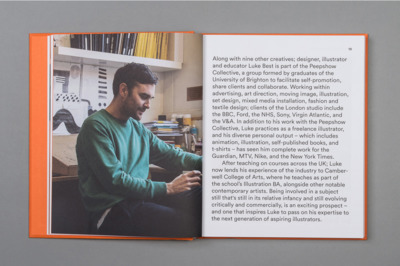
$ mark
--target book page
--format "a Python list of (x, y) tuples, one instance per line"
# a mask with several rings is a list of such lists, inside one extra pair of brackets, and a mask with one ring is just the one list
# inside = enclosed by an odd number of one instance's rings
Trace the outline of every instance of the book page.
[[(29, 236), (45, 238), (134, 239), (169, 239), (190, 240), (201, 235), (201, 215), (202, 191), (200, 186), (182, 194), (178, 193), (192, 187), (192, 182), (174, 182), (171, 195), (165, 196), (167, 182), (197, 179), (201, 174), (202, 157), (193, 153), (201, 153), (201, 143), (191, 143), (190, 126), (195, 123), (201, 126), (195, 130), (196, 136), (202, 137), (201, 119), (202, 109), (201, 95), (190, 99), (185, 96), (189, 88), (196, 88), (195, 92), (202, 92), (202, 55), (203, 35), (190, 32), (165, 32), (141, 33), (80, 33), (64, 34), (60, 37), (56, 34), (30, 34), (30, 125)], [(135, 46), (136, 36), (146, 36), (146, 43), (139, 42), (141, 47)], [(140, 49), (146, 53), (133, 58), (134, 50)], [(185, 53), (185, 65), (181, 63)], [(120, 96), (126, 100), (119, 101)], [(121, 178), (121, 182), (115, 180)]]
[(365, 237), (365, 148), (366, 35), (204, 35), (204, 128), (203, 187), (203, 236), (208, 237), (359, 238)]

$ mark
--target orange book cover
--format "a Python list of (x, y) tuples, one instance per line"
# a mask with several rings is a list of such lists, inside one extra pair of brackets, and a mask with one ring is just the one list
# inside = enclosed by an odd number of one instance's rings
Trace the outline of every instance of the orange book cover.
[[(117, 54), (107, 55), (103, 52), (94, 50), (86, 52), (77, 46), (83, 46), (84, 36), (93, 43), (96, 39), (94, 33), (79, 33), (72, 36), (79, 36), (79, 41), (71, 39), (66, 45), (71, 47), (54, 47), (53, 34), (30, 34), (30, 119), (29, 156), (30, 160), (29, 211), (29, 236), (40, 238), (78, 238), (101, 239), (159, 239), (192, 240), (192, 237), (144, 237), (89, 234), (82, 223), (87, 220), (82, 205), (80, 210), (74, 209), (68, 204), (80, 204), (76, 163), (69, 166), (67, 164), (75, 154), (76, 135), (87, 116), (108, 106), (112, 100), (112, 79), (116, 69), (134, 60), (142, 60), (135, 57), (129, 57)], [(277, 237), (259, 236), (233, 236), (229, 235), (213, 236), (206, 236), (206, 238), (252, 238), (287, 239), (367, 239), (367, 88), (368, 60), (367, 35), (363, 34), (214, 34), (210, 33), (202, 36), (361, 36), (365, 36), (364, 95), (364, 151), (363, 210), (362, 215), (364, 220), (362, 237), (313, 237), (283, 236)], [(176, 42), (175, 55), (176, 61), (163, 63), (159, 65), (151, 60), (142, 62), (150, 65), (151, 70), (158, 73), (178, 73), (173, 78), (172, 86), (183, 84), (189, 80), (179, 76), (179, 70), (185, 67), (181, 60), (182, 56), (177, 54), (183, 42), (176, 41), (180, 37), (174, 36)], [(82, 221), (74, 221), (77, 231), (69, 229), (68, 220), (70, 214), (81, 217)], [(191, 77), (188, 87), (194, 87), (202, 84), (203, 77)], [(160, 106), (169, 105), (165, 101), (152, 106), (159, 115), (164, 111)], [(183, 86), (175, 96), (175, 101), (184, 101), (180, 95), (184, 95), (186, 89)], [(195, 112), (192, 116), (201, 116), (208, 119), (215, 118), (209, 113), (205, 112), (199, 115)], [(194, 103), (186, 102), (198, 109), (207, 105), (198, 101)], [(163, 86), (167, 87), (170, 80), (160, 74)], [(204, 138), (213, 131), (204, 126)], [(205, 185), (203, 180), (203, 189), (211, 190), (211, 182)], [(114, 41), (123, 44), (123, 34), (118, 34), (121, 38)], [(208, 193), (207, 200), (203, 205), (213, 202)], [(95, 92), (83, 89), (87, 87), (95, 87)], [(207, 161), (210, 170), (217, 167)], [(205, 146), (203, 152), (211, 150), (211, 146)], [(138, 36), (136, 47), (142, 47)], [(168, 37), (167, 33), (162, 33), (163, 41)], [(212, 88), (204, 84), (204, 88), (211, 92)], [(154, 116), (148, 120), (156, 120), (156, 113), (150, 113)], [(70, 120), (61, 120), (67, 116), (73, 116)], [(164, 52), (168, 49), (163, 42), (162, 48)], [(197, 41), (203, 39), (190, 35)], [(211, 103), (211, 97), (203, 99)], [(205, 177), (211, 179), (211, 174), (207, 173)], [(99, 84), (94, 84), (94, 79), (99, 80)], [(172, 110), (179, 110), (178, 107), (172, 106)], [(190, 65), (192, 62), (190, 58), (186, 63)], [(197, 75), (202, 69), (197, 68)], [(216, 209), (208, 209), (208, 213)], [(93, 49), (97, 44), (92, 43)], [(90, 112), (86, 111), (88, 105)], [(168, 91), (164, 91), (168, 96)]]

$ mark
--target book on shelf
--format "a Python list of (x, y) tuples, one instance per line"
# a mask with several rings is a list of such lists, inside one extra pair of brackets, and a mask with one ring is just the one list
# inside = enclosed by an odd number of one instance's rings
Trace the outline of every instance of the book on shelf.
[(106, 34), (100, 33), (96, 34), (61, 34), (55, 37), (56, 39), (54, 45), (57, 47), (67, 47), (92, 51), (95, 51), (125, 55), (159, 59), (167, 60), (168, 42), (168, 37), (170, 33), (104, 33)]
[[(101, 63), (97, 66), (66, 62), (47, 56), (54, 45), (69, 45), (74, 48), (133, 56), (132, 61), (141, 56), (165, 60), (169, 49), (188, 49), (185, 55), (192, 56), (201, 52), (203, 56), (197, 68), (184, 63), (181, 70), (173, 70), (162, 76), (157, 89), (166, 94), (163, 100), (167, 110), (173, 110), (166, 102), (174, 95), (184, 103), (174, 108), (184, 108), (194, 103), (183, 97), (181, 85), (194, 79), (192, 71), (202, 74), (197, 80), (203, 80), (202, 117), (202, 178), (202, 220), (192, 226), (201, 226), (202, 234), (184, 238), (169, 236), (174, 239), (211, 238), (223, 237), (228, 238), (367, 239), (367, 80), (368, 34), (209, 34), (195, 35), (199, 45), (194, 52), (192, 47), (167, 47), (176, 38), (175, 33), (140, 33), (102, 33), (84, 34), (74, 33), (67, 36), (35, 34), (30, 35), (30, 116), (30, 237), (118, 238), (144, 238), (137, 235), (118, 236), (52, 232), (51, 194), (47, 188), (52, 186), (51, 170), (51, 138), (56, 133), (68, 134), (69, 128), (79, 128), (85, 118), (89, 116), (88, 106), (93, 113), (104, 108), (112, 101), (112, 79), (116, 69)], [(177, 136), (182, 133), (177, 123), (154, 120), (143, 125), (158, 136)], [(97, 87), (98, 66), (102, 68), (104, 90), (100, 101), (96, 89), (89, 91), (89, 87)], [(57, 130), (52, 123), (55, 112), (62, 109), (66, 119)], [(75, 103), (52, 101), (52, 93), (79, 100)], [(192, 38), (195, 33), (182, 33), (184, 38)], [(53, 76), (57, 84), (46, 82)], [(158, 61), (149, 61), (153, 66), (158, 67)], [(175, 145), (174, 140), (167, 139), (168, 144)], [(164, 106), (155, 106), (162, 113)], [(53, 109), (52, 119), (46, 120)], [(147, 237), (159, 237), (151, 234)]]
[(176, 137), (183, 136), (183, 135), (185, 131), (183, 127), (180, 127), (178, 122), (166, 121), (151, 121), (153, 122), (149, 122), (143, 123), (151, 132), (159, 137)]
[(175, 128), (179, 127), (179, 123), (175, 121), (169, 121), (157, 120), (155, 121), (147, 122), (143, 123), (145, 126), (150, 127), (168, 127)]
[(174, 132), (157, 131), (154, 131), (156, 132), (152, 132), (159, 137), (176, 137), (183, 136), (183, 134), (182, 133), (178, 131)]

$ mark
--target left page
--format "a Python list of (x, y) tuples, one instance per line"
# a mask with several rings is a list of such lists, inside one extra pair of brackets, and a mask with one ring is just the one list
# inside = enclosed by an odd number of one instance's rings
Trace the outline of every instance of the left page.
[(118, 238), (189, 239), (201, 236), (201, 175), (202, 159), (201, 155), (202, 121), (202, 36), (191, 32), (128, 32), (120, 33), (30, 34), (30, 237), (83, 238)]

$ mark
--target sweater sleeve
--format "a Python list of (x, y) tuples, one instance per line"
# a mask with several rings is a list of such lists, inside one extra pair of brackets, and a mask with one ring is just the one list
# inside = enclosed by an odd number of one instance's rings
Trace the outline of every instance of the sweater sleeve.
[(150, 162), (157, 165), (170, 170), (198, 170), (202, 171), (202, 157), (192, 153), (184, 152), (182, 149), (173, 147), (161, 140), (150, 131), (146, 128), (144, 128), (150, 140)]
[(115, 148), (105, 126), (97, 121), (91, 121), (91, 123), (84, 125), (78, 138), (77, 147), (78, 160), (83, 164), (82, 171), (94, 175), (95, 179), (101, 184), (106, 193), (115, 194), (125, 197), (130, 197), (138, 199), (149, 199), (166, 194), (166, 184), (163, 182), (154, 182), (144, 177), (137, 177), (129, 175), (124, 171), (121, 163), (118, 159), (115, 152)]

